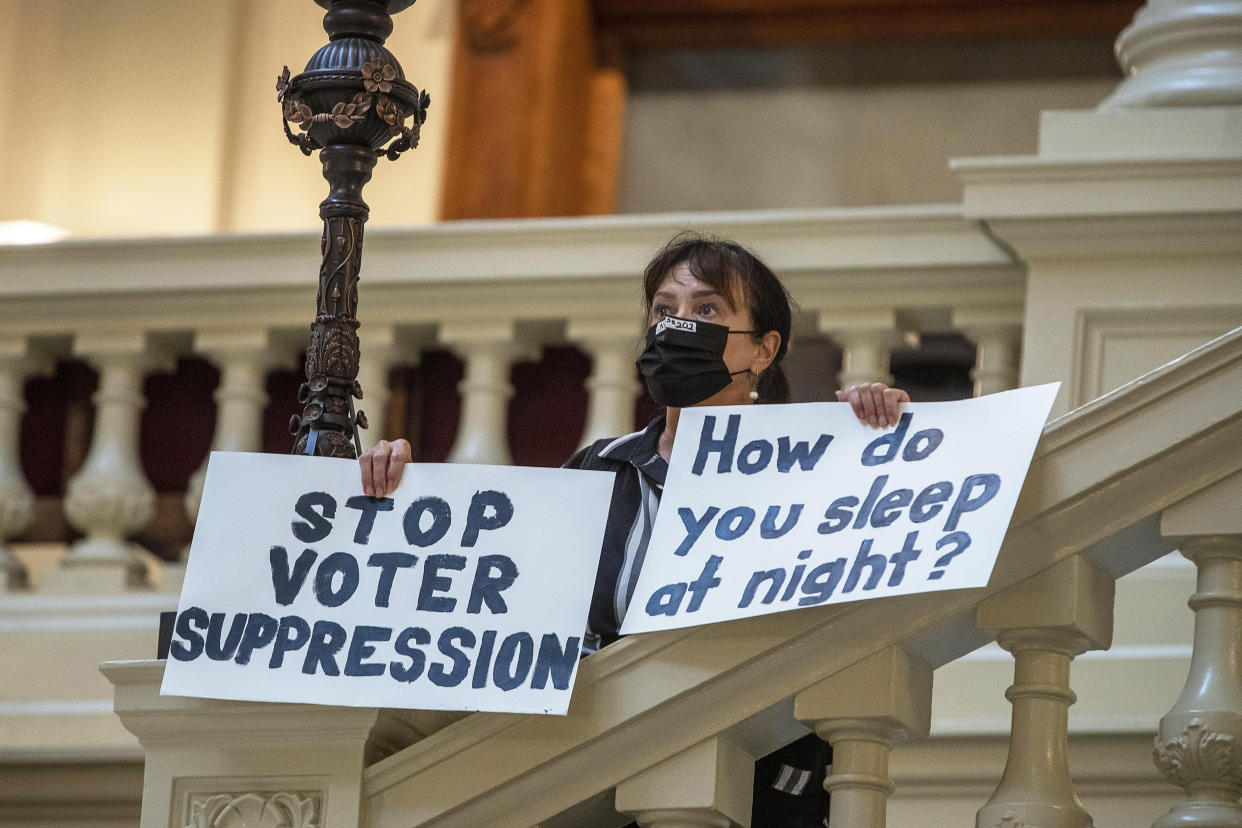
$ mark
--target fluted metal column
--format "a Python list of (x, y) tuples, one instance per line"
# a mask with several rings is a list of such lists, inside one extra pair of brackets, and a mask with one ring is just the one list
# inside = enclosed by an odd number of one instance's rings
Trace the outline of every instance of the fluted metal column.
[(399, 61), (383, 46), (393, 27), (391, 15), (411, 6), (415, 0), (316, 0), (328, 10), (323, 23), (331, 41), (312, 56), (304, 71), (291, 78), (287, 67), (276, 83), (287, 139), (308, 155), (317, 149), (330, 195), (319, 205), (323, 228), (317, 307), (306, 351), (305, 381), (298, 394), (304, 410), (290, 421), (295, 454), (354, 457), (358, 446), (357, 427), (362, 421), (352, 402), (363, 395), (359, 384), (358, 289), (364, 226), (370, 211), (361, 195), (379, 156), (393, 159), (417, 145), (430, 97), (405, 80)]

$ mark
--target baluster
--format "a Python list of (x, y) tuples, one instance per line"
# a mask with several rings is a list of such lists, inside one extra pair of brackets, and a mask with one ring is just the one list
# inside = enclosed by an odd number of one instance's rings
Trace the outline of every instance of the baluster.
[(95, 417), (90, 450), (81, 468), (70, 481), (64, 503), (65, 513), (70, 524), (87, 535), (66, 552), (59, 569), (49, 575), (44, 589), (54, 592), (113, 592), (145, 583), (145, 566), (136, 546), (125, 539), (146, 525), (154, 514), (155, 492), (141, 469), (138, 442), (144, 373), (155, 368), (157, 356), (142, 334), (96, 334), (76, 336), (73, 352), (89, 361), (99, 372), (98, 389), (94, 397)]
[(1242, 2), (1235, 0), (1150, 0), (1137, 12), (1132, 23), (1116, 39), (1116, 55), (1127, 77), (1101, 107), (1229, 106), (1242, 104)]
[(1158, 768), (1187, 794), (1187, 799), (1155, 822), (1153, 827), (1242, 825), (1242, 670), (1242, 538), (1242, 521), (1237, 514), (1242, 498), (1242, 475), (1236, 475), (1166, 510), (1162, 516), (1161, 532), (1177, 539), (1182, 553), (1197, 566), (1197, 587), (1188, 604), (1194, 613), (1194, 645), (1186, 686), (1168, 714), (1162, 717), (1152, 753)]
[(887, 798), (896, 788), (889, 774), (889, 755), (894, 744), (928, 736), (930, 725), (932, 668), (897, 646), (871, 656), (795, 695), (795, 717), (814, 729), (833, 749), (832, 771), (823, 784), (830, 794), (829, 823), (834, 826), (884, 826), (886, 818)]
[(1077, 797), (1068, 771), (1068, 709), (1076, 699), (1069, 682), (1071, 659), (1089, 649), (1107, 648), (1111, 641), (1114, 580), (1075, 556), (986, 600), (977, 608), (977, 626), (996, 635), (998, 643), (1015, 657), (1015, 681), (1005, 694), (1012, 705), (1011, 741), (1006, 766), (995, 793), (977, 813), (977, 828), (1000, 828), (1013, 825), (1043, 825), (1073, 828), (1092, 826), (1092, 820)]
[(976, 397), (1016, 388), (1019, 380), (1019, 357), (1022, 330), (1020, 309), (954, 309), (953, 318), (955, 327), (976, 344), (976, 362), (971, 373)]
[(706, 740), (645, 770), (616, 786), (615, 807), (619, 812), (631, 814), (641, 828), (730, 828), (735, 825), (749, 826), (752, 802), (754, 759), (739, 747), (720, 735)]
[(625, 434), (634, 430), (635, 399), (639, 389), (635, 374), (636, 349), (638, 341), (633, 325), (609, 320), (571, 320), (567, 327), (567, 338), (581, 346), (592, 358), (592, 373), (586, 384), (589, 394), (588, 412), (580, 445), (585, 446), (599, 439)]
[(507, 439), (507, 402), (513, 392), (510, 380), (510, 368), (515, 361), (534, 358), (536, 350), (518, 337), (513, 322), (492, 321), (479, 323), (447, 323), (441, 326), (439, 339), (443, 344), (453, 349), (465, 362), (465, 376), (459, 386), (462, 398), (462, 406), (458, 432), (448, 462), (508, 465), (512, 462)]
[(24, 409), (24, 380), (37, 370), (46, 370), (46, 363), (31, 356), (25, 338), (7, 338), (0, 341), (0, 588), (21, 589), (29, 586), (27, 570), (6, 542), (24, 531), (33, 519), (34, 503), (33, 493), (22, 472), (19, 455), (20, 426), (21, 414)]
[(367, 428), (359, 430), (359, 439), (364, 452), (384, 436), (386, 406), (390, 397), (389, 373), (397, 354), (396, 330), (390, 325), (365, 324), (359, 329), (360, 355), (358, 379), (364, 394), (363, 400), (355, 403), (356, 408), (365, 412)]
[[(267, 399), (265, 386), (267, 370), (278, 360), (273, 355), (277, 352), (270, 334), (264, 331), (206, 330), (195, 334), (194, 351), (207, 358), (220, 370), (220, 382), (213, 396), (218, 406), (211, 451), (258, 452), (262, 445), (262, 418)], [(205, 458), (203, 463), (190, 479), (185, 500), (186, 509), (192, 521), (197, 518), (207, 466)]]
[(889, 366), (890, 353), (900, 340), (895, 321), (895, 315), (891, 309), (860, 309), (842, 313), (819, 313), (819, 329), (830, 337), (842, 349), (842, 368), (838, 378), (838, 384), (841, 389), (872, 382), (894, 383)]

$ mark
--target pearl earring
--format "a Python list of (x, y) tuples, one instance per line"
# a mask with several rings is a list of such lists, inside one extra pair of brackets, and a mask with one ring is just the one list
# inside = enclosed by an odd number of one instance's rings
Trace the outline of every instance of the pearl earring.
[(751, 389), (748, 394), (749, 398), (752, 402), (756, 402), (759, 398), (759, 394), (757, 390), (758, 375), (750, 371), (750, 379)]
[(759, 397), (759, 393), (755, 390), (751, 390), (748, 396), (752, 402), (757, 401)]

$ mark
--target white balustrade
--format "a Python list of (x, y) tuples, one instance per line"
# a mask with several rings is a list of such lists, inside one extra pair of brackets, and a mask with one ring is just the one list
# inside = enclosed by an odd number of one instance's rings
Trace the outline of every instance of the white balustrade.
[(1152, 754), (1158, 767), (1172, 783), (1184, 789), (1188, 798), (1154, 823), (1154, 828), (1181, 826), (1242, 826), (1242, 668), (1242, 522), (1238, 508), (1242, 500), (1242, 474), (1237, 474), (1162, 513), (1161, 530), (1178, 540), (1182, 554), (1197, 566), (1197, 589), (1188, 602), (1195, 615), (1193, 655), (1185, 687), (1169, 713), (1162, 718)]
[(725, 737), (713, 737), (649, 768), (617, 785), (614, 805), (618, 811), (633, 815), (640, 828), (731, 828), (735, 826), (750, 826), (754, 764), (755, 759)]
[(90, 450), (81, 468), (70, 481), (64, 501), (65, 515), (71, 524), (86, 535), (66, 552), (58, 571), (49, 576), (46, 589), (61, 592), (113, 592), (145, 583), (145, 567), (136, 546), (125, 539), (146, 525), (154, 514), (155, 491), (141, 469), (138, 440), (141, 410), (143, 406), (142, 383), (146, 372), (161, 364), (171, 367), (148, 343), (144, 334), (119, 332), (79, 335), (74, 342), (74, 353), (90, 362), (99, 371), (99, 387), (94, 396), (95, 417)]
[(461, 394), (461, 413), (456, 440), (448, 458), (452, 463), (508, 464), (512, 462), (507, 436), (507, 403), (513, 392), (509, 376), (514, 361), (534, 358), (536, 351), (532, 346), (519, 338), (513, 323), (493, 321), (477, 323), (447, 323), (440, 328), (439, 337), (441, 343), (453, 349), (465, 362), (465, 375), (459, 386)]
[(634, 325), (610, 319), (590, 320), (572, 319), (567, 326), (567, 338), (581, 347), (592, 358), (592, 372), (586, 384), (589, 394), (588, 410), (580, 446), (588, 445), (596, 440), (625, 434), (635, 430), (634, 409), (636, 396), (639, 390), (635, 366), (639, 337)]
[(996, 633), (998, 643), (1015, 656), (1014, 684), (1004, 693), (1012, 705), (1010, 748), (1005, 770), (996, 790), (977, 814), (977, 828), (1005, 828), (1012, 825), (1042, 825), (1087, 828), (1093, 821), (1080, 802), (1070, 779), (1067, 752), (1069, 707), (1077, 700), (1068, 682), (1072, 658), (1089, 649), (1107, 648), (1111, 642), (1114, 580), (1080, 558), (1071, 558), (982, 602), (977, 611), (977, 623), (982, 630)]
[(1242, 103), (1242, 3), (1238, 0), (1149, 0), (1137, 12), (1131, 25), (1120, 34), (1116, 43), (1117, 57), (1128, 77), (1100, 107), (1236, 106)]
[(24, 404), (24, 380), (35, 370), (47, 367), (45, 363), (32, 356), (24, 338), (0, 339), (0, 588), (19, 589), (28, 586), (28, 574), (24, 566), (7, 544), (8, 540), (25, 530), (33, 518), (34, 499), (32, 491), (22, 472), (19, 455), (20, 422)]
[(795, 717), (814, 729), (819, 736), (831, 744), (833, 751), (832, 771), (823, 784), (830, 794), (829, 824), (852, 826), (884, 826), (888, 798), (896, 788), (889, 774), (889, 753), (895, 744), (929, 736), (931, 714), (932, 668), (900, 647), (891, 647), (875, 654), (795, 695)]

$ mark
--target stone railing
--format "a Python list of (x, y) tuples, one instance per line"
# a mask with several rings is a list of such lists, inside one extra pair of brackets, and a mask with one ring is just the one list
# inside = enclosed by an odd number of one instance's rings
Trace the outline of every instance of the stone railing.
[[(138, 445), (144, 376), (192, 353), (219, 369), (214, 449), (258, 450), (265, 371), (294, 362), (313, 308), (316, 245), (309, 237), (291, 236), (128, 242), (84, 242), (0, 252), (0, 298), (7, 312), (0, 322), (0, 538), (20, 538), (32, 514), (30, 493), (17, 462), (22, 381), (62, 356), (85, 361), (98, 373), (92, 432), (84, 461), (68, 483), (62, 506), (68, 523), (81, 534), (37, 590), (52, 593), (119, 593), (145, 582), (142, 554), (127, 540), (152, 520), (154, 493), (141, 468)], [(685, 224), (673, 216), (564, 221), (465, 223), (401, 232), (377, 232), (368, 239), (362, 286), (361, 375), (371, 425), (363, 440), (382, 432), (389, 369), (416, 363), (427, 348), (451, 349), (464, 361), (460, 424), (449, 461), (511, 463), (505, 425), (511, 366), (550, 344), (572, 344), (588, 354), (593, 365), (582, 441), (632, 431), (636, 385), (633, 362), (641, 331), (638, 275), (649, 256)], [(887, 377), (889, 348), (920, 332), (961, 332), (980, 345), (976, 381), (983, 392), (1015, 386), (1022, 310), (1023, 271), (977, 225), (964, 221), (953, 207), (695, 216), (695, 229), (745, 240), (770, 260), (800, 303), (799, 332), (830, 337), (843, 352), (842, 385)], [(0, 571), (13, 589), (28, 583), (21, 562), (7, 549), (0, 551)], [(202, 470), (187, 487), (186, 510), (193, 518), (201, 492)]]
[(833, 744), (831, 824), (883, 825), (890, 792), (889, 755), (896, 745), (928, 735), (933, 671), (994, 639), (1014, 656), (1010, 754), (994, 793), (978, 810), (978, 826), (1092, 825), (1070, 781), (1067, 739), (1071, 660), (1112, 642), (1114, 581), (1179, 547), (1198, 568), (1193, 659), (1183, 694), (1160, 723), (1155, 762), (1188, 797), (1156, 825), (1230, 825), (1242, 823), (1242, 764), (1233, 746), (1242, 735), (1242, 687), (1236, 670), (1242, 618), (1242, 527), (1236, 508), (1242, 489), (1242, 339), (1241, 328), (1049, 424), (1039, 446), (992, 579), (986, 588), (861, 602), (627, 638), (584, 661), (567, 717), (480, 714), (424, 722), (419, 714), (325, 709), (313, 718), (304, 707), (159, 698), (160, 662), (113, 663), (104, 670), (117, 687), (116, 710), (149, 752), (143, 826), (196, 824), (212, 808), (284, 808), (304, 815), (302, 824), (391, 826), (570, 825), (748, 825), (751, 761), (810, 728)]

